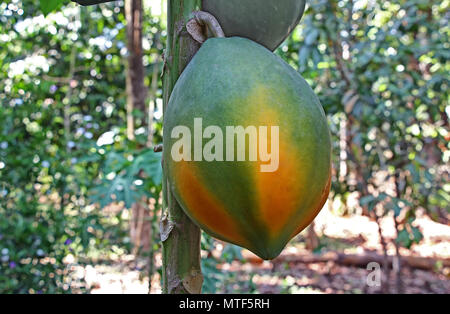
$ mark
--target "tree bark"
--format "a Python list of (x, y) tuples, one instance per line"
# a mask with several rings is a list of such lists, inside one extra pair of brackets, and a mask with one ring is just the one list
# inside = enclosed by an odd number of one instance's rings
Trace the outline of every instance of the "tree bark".
[(390, 266), (389, 257), (387, 249), (387, 245), (386, 240), (383, 234), (381, 224), (381, 218), (377, 215), (375, 207), (370, 213), (372, 219), (376, 221), (378, 229), (378, 232), (383, 253), (383, 259), (382, 261), (384, 277), (383, 279), (382, 277), (381, 292), (388, 295), (390, 288), (389, 279), (390, 281)]
[[(163, 248), (163, 294), (200, 293), (203, 280), (200, 263), (200, 240), (201, 234), (200, 230), (184, 213), (170, 190), (170, 179), (165, 173), (163, 182), (164, 212), (161, 222), (161, 237)], [(186, 24), (192, 12), (200, 8), (201, 0), (168, 0), (168, 24), (168, 32), (167, 45), (165, 53), (164, 80), (164, 111), (166, 110), (170, 95), (177, 80), (184, 69), (199, 48), (199, 44), (193, 40), (186, 30)]]
[(134, 121), (133, 112), (136, 108), (145, 113), (146, 107), (147, 90), (144, 83), (145, 75), (145, 71), (143, 63), (142, 38), (142, 0), (126, 0), (125, 5), (125, 11), (127, 23), (127, 44), (128, 52), (127, 75), (127, 130), (127, 136), (129, 140), (134, 140)]
[(313, 252), (320, 244), (320, 240), (316, 232), (315, 231), (315, 225), (314, 221), (308, 226), (307, 231), (306, 240), (305, 242), (307, 251)]
[[(396, 254), (395, 254), (393, 266), (394, 271), (396, 280), (396, 288), (398, 294), (402, 294), (404, 290), (403, 287), (403, 282), (401, 277), (402, 275), (402, 257), (400, 251), (400, 245), (396, 238), (394, 241), (395, 249)], [(399, 170), (395, 172), (395, 189), (397, 198), (401, 199), (402, 195), (400, 186), (401, 174)], [(399, 229), (399, 223), (395, 214), (393, 218), (397, 237), (398, 239)]]
[[(127, 99), (127, 138), (131, 141), (135, 141), (135, 120), (133, 114), (134, 109), (138, 109), (144, 112), (146, 111), (147, 88), (145, 86), (145, 70), (143, 62), (142, 35), (142, 15), (143, 13), (142, 0), (126, 0), (125, 5), (125, 12), (127, 23), (126, 29), (127, 31), (127, 46), (128, 50), (126, 83)], [(151, 238), (151, 226), (150, 211), (148, 205), (147, 199), (144, 198), (134, 203), (131, 209), (130, 236), (132, 242), (134, 246), (133, 252), (136, 256), (142, 251), (147, 251), (151, 250), (152, 243)]]

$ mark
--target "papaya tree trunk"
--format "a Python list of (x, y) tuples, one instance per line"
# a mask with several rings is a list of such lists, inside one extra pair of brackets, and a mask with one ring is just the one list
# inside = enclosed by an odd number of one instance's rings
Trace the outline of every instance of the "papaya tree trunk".
[[(200, 263), (200, 240), (201, 234), (200, 230), (184, 213), (169, 188), (171, 179), (165, 173), (163, 182), (164, 212), (161, 221), (161, 233), (163, 261), (163, 293), (169, 294), (200, 293), (203, 280)], [(167, 45), (165, 53), (164, 78), (164, 111), (166, 110), (171, 92), (181, 73), (199, 48), (199, 44), (193, 40), (186, 30), (186, 24), (192, 12), (200, 8), (200, 0), (168, 0), (167, 23), (168, 30)], [(165, 165), (163, 160), (163, 168), (167, 169)]]

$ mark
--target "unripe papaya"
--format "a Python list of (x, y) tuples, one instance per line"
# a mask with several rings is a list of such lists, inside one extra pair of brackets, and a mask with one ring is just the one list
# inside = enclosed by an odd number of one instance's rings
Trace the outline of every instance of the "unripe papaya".
[(300, 74), (281, 59), (262, 46), (247, 39), (235, 37), (231, 38), (216, 38), (207, 40), (183, 72), (176, 84), (170, 98), (164, 120), (164, 168), (170, 179), (170, 189), (186, 214), (206, 232), (217, 238), (245, 247), (264, 259), (272, 259), (278, 256), (289, 240), (310, 224), (325, 203), (330, 190), (331, 170), (331, 139), (325, 114), (317, 97)]
[(304, 12), (306, 0), (202, 0), (202, 10), (210, 13), (216, 17), (223, 29), (227, 37), (237, 36), (250, 39), (260, 44), (273, 51), (285, 40), (299, 22)]

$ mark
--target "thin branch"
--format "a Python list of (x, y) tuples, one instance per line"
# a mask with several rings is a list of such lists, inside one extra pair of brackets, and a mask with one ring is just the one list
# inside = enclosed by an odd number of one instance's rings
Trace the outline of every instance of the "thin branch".
[(117, 1), (115, 0), (72, 0), (72, 1), (84, 6), (93, 5), (95, 5), (103, 3)]
[[(71, 82), (74, 78), (75, 74), (76, 58), (77, 49), (75, 44), (73, 44), (72, 47), (70, 58), (69, 74), (67, 79), (69, 84), (69, 89), (66, 96), (66, 100), (64, 103), (64, 124), (65, 136), (67, 140), (69, 139), (70, 131), (70, 112), (72, 99), (73, 89)], [(76, 15), (79, 19), (79, 9)], [(73, 23), (75, 19), (73, 16), (72, 21)]]
[(55, 77), (44, 74), (45, 75), (42, 75), (43, 80), (48, 81), (54, 82), (62, 84), (69, 84), (72, 79), (72, 77)]

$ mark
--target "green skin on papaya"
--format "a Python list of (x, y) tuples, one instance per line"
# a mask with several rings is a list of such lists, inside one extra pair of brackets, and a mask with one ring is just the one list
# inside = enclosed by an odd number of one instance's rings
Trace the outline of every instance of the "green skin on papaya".
[[(331, 139), (325, 114), (319, 100), (303, 78), (283, 60), (255, 42), (243, 38), (233, 37), (207, 40), (184, 71), (176, 84), (170, 99), (164, 120), (164, 166), (171, 180), (169, 187), (187, 215), (205, 231), (216, 238), (245, 247), (264, 259), (272, 259), (278, 256), (289, 240), (311, 223), (323, 206), (329, 194), (331, 178)], [(219, 126), (225, 135), (227, 126), (279, 126), (279, 166), (275, 172), (261, 172), (262, 161), (235, 161), (211, 161), (173, 161), (172, 149), (181, 139), (173, 136), (172, 132), (176, 126), (185, 126), (195, 135), (194, 118), (201, 118), (204, 130), (208, 126)], [(212, 139), (204, 138), (202, 142), (203, 148)], [(195, 146), (195, 137), (190, 138), (191, 148)], [(224, 143), (224, 157), (226, 148)]]
[(306, 0), (202, 0), (202, 10), (210, 13), (216, 17), (223, 29), (226, 36), (231, 37), (236, 36), (250, 39), (260, 44), (273, 51), (286, 39), (300, 21), (304, 12)]

